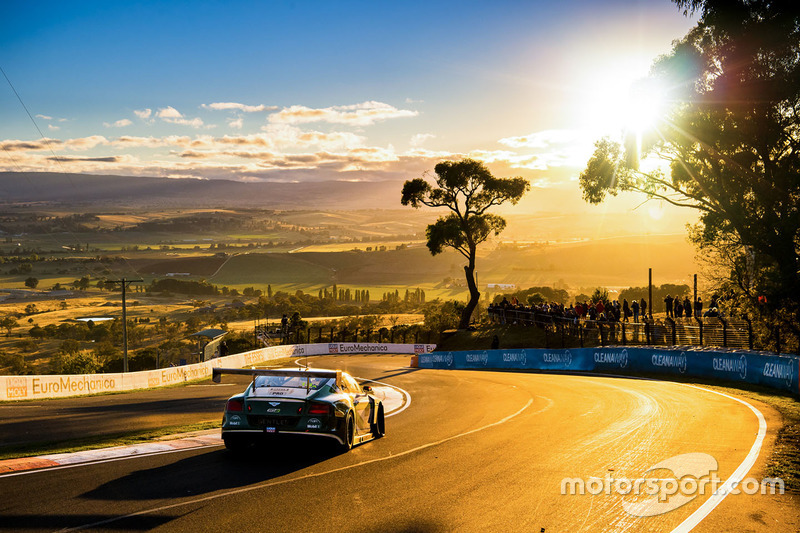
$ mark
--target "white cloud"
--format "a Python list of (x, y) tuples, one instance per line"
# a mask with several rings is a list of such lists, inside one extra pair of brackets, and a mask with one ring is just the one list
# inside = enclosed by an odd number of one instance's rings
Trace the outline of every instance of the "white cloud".
[(184, 117), (181, 113), (171, 106), (167, 106), (166, 108), (162, 108), (157, 111), (156, 116), (163, 119), (179, 119)]
[(416, 111), (398, 109), (388, 104), (374, 101), (369, 101), (347, 106), (334, 106), (326, 108), (311, 108), (304, 106), (296, 105), (285, 108), (269, 117), (270, 123), (297, 124), (319, 122), (365, 126), (374, 124), (375, 122), (395, 118), (411, 117), (419, 115)]
[(138, 117), (143, 120), (149, 119), (152, 115), (152, 111), (149, 107), (145, 109), (141, 110), (134, 110), (134, 114)]
[(132, 121), (126, 118), (125, 119), (121, 119), (116, 121), (115, 122), (110, 124), (108, 123), (104, 123), (104, 126), (108, 128), (115, 127), (119, 128), (128, 126), (132, 124)]
[(433, 134), (424, 133), (420, 134), (417, 134), (412, 137), (409, 142), (412, 147), (420, 147), (424, 142), (428, 140), (437, 137)]
[(48, 129), (52, 131), (56, 131), (60, 129), (60, 128), (61, 127), (57, 126), (51, 124), (48, 124)]
[(52, 120), (53, 118), (53, 117), (40, 114), (38, 114), (34, 116), (37, 118), (39, 118), (45, 120)]
[(227, 123), (229, 127), (237, 129), (242, 129), (243, 125), (243, 120), (240, 116), (239, 118), (233, 119), (228, 119)]
[(217, 102), (209, 104), (202, 104), (201, 107), (206, 109), (219, 110), (235, 110), (249, 113), (273, 110), (277, 109), (277, 106), (267, 106), (263, 104), (257, 105), (248, 105), (240, 103), (230, 102)]

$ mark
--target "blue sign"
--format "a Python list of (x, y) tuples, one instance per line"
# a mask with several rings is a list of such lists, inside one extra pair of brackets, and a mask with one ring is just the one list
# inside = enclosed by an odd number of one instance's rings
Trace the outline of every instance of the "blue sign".
[(800, 395), (800, 357), (736, 351), (717, 352), (701, 350), (684, 350), (664, 348), (620, 347), (599, 347), (594, 348), (552, 349), (516, 349), (448, 352), (436, 352), (419, 355), (419, 368), (458, 369), (522, 369), (585, 372), (637, 372), (692, 376), (750, 383)]

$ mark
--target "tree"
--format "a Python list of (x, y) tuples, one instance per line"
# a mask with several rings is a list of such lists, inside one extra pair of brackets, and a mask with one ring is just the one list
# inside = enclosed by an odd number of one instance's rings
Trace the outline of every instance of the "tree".
[(0, 327), (7, 330), (7, 337), (9, 337), (13, 329), (19, 325), (17, 319), (11, 316), (4, 316), (0, 321)]
[(38, 286), (39, 282), (38, 278), (32, 277), (28, 277), (24, 282), (25, 286), (29, 288), (34, 289)]
[(472, 314), (481, 296), (474, 278), (477, 246), (488, 238), (492, 233), (498, 234), (505, 228), (506, 222), (502, 217), (487, 212), (490, 208), (508, 202), (515, 205), (530, 188), (528, 181), (520, 177), (508, 178), (495, 178), (483, 163), (470, 159), (458, 161), (443, 161), (434, 167), (436, 188), (422, 178), (406, 181), (403, 188), (401, 203), (416, 208), (423, 206), (448, 209), (452, 212), (445, 217), (439, 217), (436, 222), (427, 227), (427, 245), (432, 255), (440, 254), (446, 247), (453, 248), (466, 258), (467, 263), (464, 267), (470, 298), (462, 312), (459, 328), (465, 328), (469, 325)]
[[(793, 2), (773, 2), (765, 0), (673, 0), (685, 12), (700, 12), (699, 24), (653, 65), (647, 84), (661, 86), (666, 101), (673, 102), (653, 131), (642, 135), (627, 134), (620, 143), (607, 138), (597, 142), (595, 152), (579, 179), (586, 201), (600, 203), (606, 195), (631, 190), (675, 205), (698, 209), (701, 219), (689, 234), (706, 256), (711, 256), (729, 272), (724, 282), (750, 310), (761, 310), (763, 319), (776, 319), (800, 333), (800, 123), (800, 11)], [(669, 171), (648, 170), (639, 162), (646, 158), (669, 161)], [(766, 305), (757, 305), (759, 297), (766, 297)]]

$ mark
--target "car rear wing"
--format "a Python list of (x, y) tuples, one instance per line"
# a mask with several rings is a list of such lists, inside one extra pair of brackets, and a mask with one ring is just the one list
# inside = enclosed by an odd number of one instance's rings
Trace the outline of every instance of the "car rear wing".
[(309, 369), (279, 369), (253, 368), (249, 369), (235, 368), (222, 368), (216, 367), (212, 369), (212, 381), (216, 383), (220, 383), (222, 374), (248, 375), (252, 377), (254, 382), (257, 376), (276, 376), (305, 377), (310, 378), (314, 377), (329, 378), (335, 378), (337, 389), (341, 384), (341, 370)]

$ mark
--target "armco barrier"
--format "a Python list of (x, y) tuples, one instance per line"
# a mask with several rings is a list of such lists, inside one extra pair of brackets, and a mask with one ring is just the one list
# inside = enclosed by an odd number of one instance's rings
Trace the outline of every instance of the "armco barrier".
[(118, 392), (166, 386), (210, 377), (214, 367), (242, 368), (266, 361), (287, 357), (309, 356), (335, 354), (376, 353), (420, 354), (432, 351), (436, 345), (428, 344), (345, 343), (320, 343), (314, 344), (269, 347), (210, 360), (206, 362), (139, 372), (74, 375), (46, 375), (0, 376), (0, 401), (54, 398), (113, 392)]
[(523, 349), (441, 352), (428, 353), (419, 355), (419, 368), (458, 369), (526, 369), (583, 372), (628, 372), (655, 373), (712, 378), (756, 384), (800, 395), (800, 357), (784, 355), (767, 355), (752, 352), (730, 351), (723, 352), (631, 347), (606, 347), (600, 348), (550, 349)]

